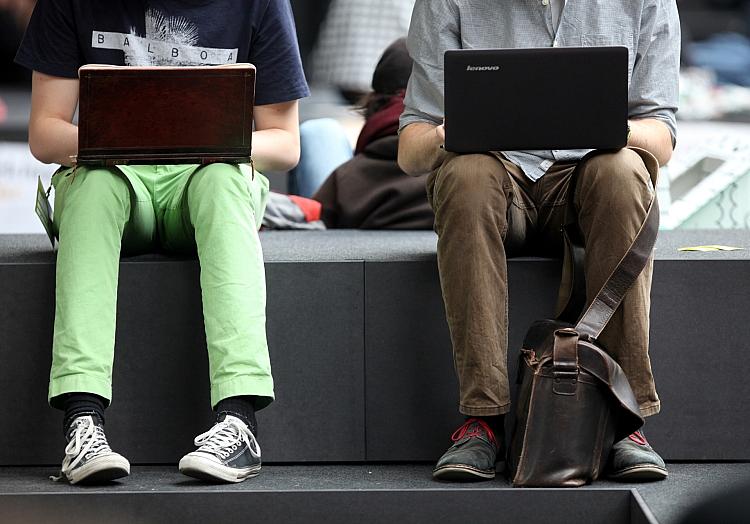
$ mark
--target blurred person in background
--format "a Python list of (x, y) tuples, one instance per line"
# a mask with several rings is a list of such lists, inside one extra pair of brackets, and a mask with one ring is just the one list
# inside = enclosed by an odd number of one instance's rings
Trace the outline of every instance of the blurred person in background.
[(31, 74), (27, 69), (14, 63), (13, 59), (35, 6), (37, 0), (0, 0), (0, 65), (0, 84), (30, 85)]
[(357, 103), (362, 96), (369, 91), (373, 71), (383, 49), (396, 39), (406, 36), (415, 0), (333, 0), (323, 24), (312, 58), (312, 84), (334, 85), (350, 103)]
[(702, 38), (697, 38), (686, 46), (684, 54), (686, 65), (695, 66), (711, 71), (716, 77), (716, 81), (720, 84), (729, 84), (750, 87), (750, 0), (707, 0), (706, 6), (714, 10), (717, 20), (712, 26), (712, 32)]
[[(399, 118), (404, 108), (404, 95), (413, 64), (408, 52), (405, 39), (401, 38), (387, 48), (380, 59), (372, 77), (372, 91), (364, 97), (359, 106), (365, 118), (365, 124), (358, 139), (354, 157), (336, 168), (312, 198), (322, 203), (322, 219), (328, 228), (391, 229), (432, 229), (434, 215), (426, 199), (425, 180), (426, 176), (408, 177), (397, 164)], [(323, 150), (310, 154), (321, 154)]]

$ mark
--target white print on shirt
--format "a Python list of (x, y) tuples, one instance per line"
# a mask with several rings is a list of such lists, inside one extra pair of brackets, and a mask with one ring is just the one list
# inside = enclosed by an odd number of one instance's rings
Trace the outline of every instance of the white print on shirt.
[(92, 31), (92, 48), (119, 50), (124, 51), (124, 64), (131, 66), (171, 65), (182, 66), (230, 64), (236, 63), (238, 49), (229, 49), (198, 47), (198, 31), (196, 26), (186, 18), (178, 16), (166, 17), (156, 9), (150, 8), (145, 15), (146, 37), (138, 36), (133, 28), (129, 34), (113, 32)]

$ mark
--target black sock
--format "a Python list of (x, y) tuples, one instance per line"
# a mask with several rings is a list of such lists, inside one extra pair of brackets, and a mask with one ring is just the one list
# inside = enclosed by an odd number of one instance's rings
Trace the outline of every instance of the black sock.
[(245, 423), (257, 438), (257, 424), (255, 416), (255, 396), (236, 396), (234, 397), (229, 397), (218, 402), (215, 408), (217, 415), (217, 421), (223, 420), (227, 415), (231, 415), (237, 417)]
[(71, 393), (63, 396), (61, 406), (64, 411), (63, 431), (66, 437), (70, 427), (74, 419), (79, 416), (86, 415), (92, 415), (102, 425), (104, 425), (104, 412), (107, 401), (103, 398), (97, 395), (89, 393)]
[(498, 442), (502, 442), (504, 439), (504, 423), (505, 415), (498, 415), (496, 416), (488, 416), (468, 417), (471, 418), (476, 418), (483, 421), (488, 425), (495, 435)]

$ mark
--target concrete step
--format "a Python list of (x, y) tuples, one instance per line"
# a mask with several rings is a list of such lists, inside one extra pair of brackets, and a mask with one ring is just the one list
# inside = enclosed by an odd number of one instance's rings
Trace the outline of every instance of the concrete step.
[[(433, 461), (444, 451), (458, 422), (457, 389), (435, 258), (436, 236), (429, 232), (383, 232), (331, 231), (323, 232), (272, 232), (262, 234), (268, 286), (268, 333), (278, 401), (258, 415), (266, 460), (287, 462)], [(648, 438), (666, 458), (674, 460), (750, 460), (750, 380), (750, 360), (743, 357), (750, 335), (747, 313), (750, 308), (750, 235), (745, 231), (663, 232), (657, 245), (652, 306), (652, 359), (664, 411), (647, 423)], [(106, 422), (113, 443), (137, 464), (174, 463), (191, 447), (191, 439), (210, 425), (207, 368), (196, 260), (150, 256), (122, 259), (113, 403)], [(54, 307), (54, 255), (45, 237), (0, 235), (0, 389), (10, 401), (0, 404), (0, 420), (16, 420), (20, 411), (34, 424), (0, 425), (0, 465), (37, 465), (58, 463), (61, 451), (60, 416), (45, 405)], [(509, 261), (511, 329), (509, 359), (512, 374), (523, 335), (531, 321), (551, 315), (559, 277), (559, 260), (520, 258)], [(712, 253), (679, 253), (678, 245), (723, 244), (745, 247), (745, 251)]]
[(104, 486), (83, 487), (51, 482), (47, 476), (57, 473), (54, 468), (0, 468), (0, 522), (84, 523), (95, 522), (181, 523), (190, 522), (325, 522), (329, 523), (412, 522), (484, 522), (649, 524), (677, 524), (692, 506), (711, 494), (736, 485), (750, 476), (750, 464), (671, 464), (668, 480), (647, 484), (619, 484), (603, 480), (582, 488), (568, 489), (513, 489), (502, 476), (487, 482), (463, 484), (436, 482), (431, 479), (431, 466), (422, 464), (392, 464), (388, 465), (317, 465), (299, 466), (265, 465), (260, 476), (237, 485), (211, 484), (184, 477), (172, 466), (134, 467), (130, 477)]

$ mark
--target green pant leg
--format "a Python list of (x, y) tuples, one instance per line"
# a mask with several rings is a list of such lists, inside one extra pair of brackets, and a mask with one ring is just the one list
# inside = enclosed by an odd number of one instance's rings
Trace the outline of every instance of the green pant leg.
[(131, 200), (132, 187), (121, 173), (108, 169), (90, 169), (81, 167), (74, 170), (66, 170), (55, 175), (55, 203), (54, 224), (59, 240), (56, 269), (56, 301), (52, 365), (50, 375), (49, 400), (55, 406), (55, 397), (69, 392), (91, 392), (110, 400), (114, 344), (118, 271), (123, 232), (132, 225), (130, 219), (134, 211)]
[(174, 192), (163, 218), (165, 247), (176, 250), (195, 244), (200, 261), (203, 310), (209, 358), (212, 407), (227, 396), (254, 395), (260, 398), (258, 410), (271, 402), (274, 395), (265, 328), (266, 318), (265, 314), (266, 298), (264, 265), (258, 232), (268, 191), (268, 182), (260, 173), (252, 177), (248, 167), (225, 164), (211, 164), (186, 175), (189, 181), (174, 186), (183, 190)]

